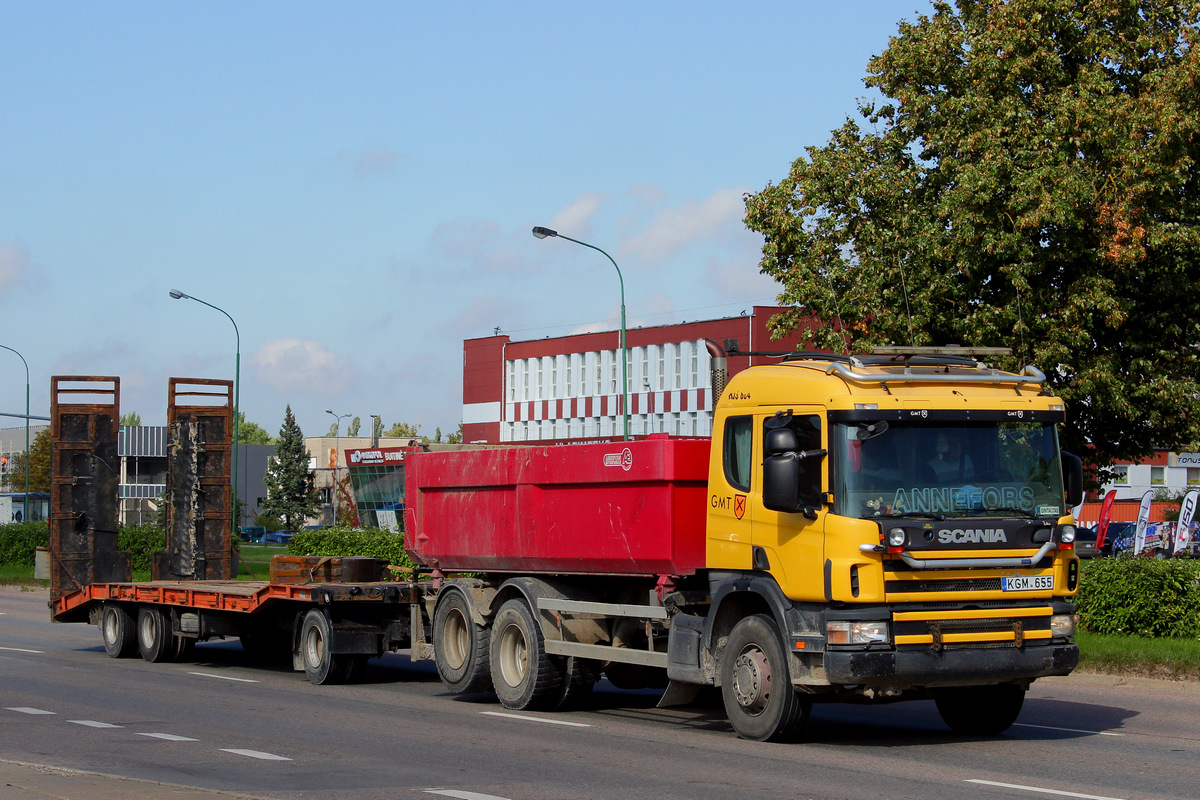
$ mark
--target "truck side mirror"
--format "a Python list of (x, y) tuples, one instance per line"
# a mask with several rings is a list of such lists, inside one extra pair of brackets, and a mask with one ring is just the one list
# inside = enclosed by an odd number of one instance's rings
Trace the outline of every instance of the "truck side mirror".
[(764, 461), (763, 504), (767, 509), (787, 513), (803, 513), (807, 519), (816, 519), (820, 499), (814, 493), (812, 473), (804, 468), (804, 460), (822, 457), (827, 454), (827, 450), (799, 451), (799, 443), (794, 431), (788, 428), (768, 430), (764, 438), (764, 450), (767, 455)]
[(1059, 453), (1063, 464), (1067, 503), (1072, 508), (1083, 502), (1084, 496), (1082, 462), (1081, 458), (1064, 450)]
[(790, 428), (778, 428), (767, 430), (764, 437), (764, 452), (767, 458), (788, 453), (794, 453), (800, 450), (798, 439), (794, 430)]

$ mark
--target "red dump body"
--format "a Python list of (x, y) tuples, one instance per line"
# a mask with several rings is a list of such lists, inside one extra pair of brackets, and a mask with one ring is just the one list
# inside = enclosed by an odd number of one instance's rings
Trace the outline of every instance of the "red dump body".
[(406, 461), (405, 525), (408, 551), (417, 562), (444, 570), (492, 572), (665, 575), (689, 575), (704, 565), (709, 441), (654, 435), (645, 440), (599, 444), (528, 447), (413, 454)]

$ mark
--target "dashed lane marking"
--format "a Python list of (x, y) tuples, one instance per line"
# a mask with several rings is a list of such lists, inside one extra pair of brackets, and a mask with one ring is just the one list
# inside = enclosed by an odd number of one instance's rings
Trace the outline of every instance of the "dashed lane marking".
[(258, 680), (242, 678), (203, 672), (190, 672), (187, 674), (203, 677), (219, 679), (237, 682), (254, 683), (258, 683)]
[(220, 751), (262, 760), (287, 761), (291, 761), (292, 759), (275, 754), (259, 751), (247, 749), (237, 749), (221, 748)]
[(480, 714), (512, 719), (564, 726), (579, 727), (593, 727), (589, 724), (522, 715), (498, 712), (485, 711)]
[(466, 791), (432, 788), (420, 790), (426, 793), (435, 794), (453, 798), (457, 800), (510, 800), (507, 798), (486, 794)]
[(45, 651), (31, 649), (0, 646), (0, 651), (18, 652), (36, 654), (44, 654)]
[(142, 732), (135, 734), (138, 735), (154, 738), (166, 741), (177, 742), (189, 741), (188, 742), (200, 741), (194, 738), (165, 733), (147, 733)]
[(54, 715), (56, 712), (49, 711), (30, 707), (8, 707), (6, 710), (33, 715)]
[(91, 720), (67, 720), (68, 722), (91, 728), (104, 729), (121, 728), (125, 726)]
[(982, 780), (968, 778), (965, 782), (1002, 788), (1013, 789), (1074, 798), (1081, 798), (1085, 800), (1122, 800), (1121, 798), (1117, 798), (1079, 793), (1046, 788)]
[(1123, 736), (1123, 734), (1109, 731), (1098, 731), (1058, 727), (1019, 723), (1014, 723), (1014, 727), (1023, 727), (1057, 731), (1082, 733), (1098, 735), (1119, 736)]

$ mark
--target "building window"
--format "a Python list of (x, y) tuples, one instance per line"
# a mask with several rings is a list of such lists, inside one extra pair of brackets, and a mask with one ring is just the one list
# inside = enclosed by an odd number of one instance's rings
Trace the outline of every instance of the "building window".
[(516, 366), (515, 362), (510, 361), (508, 367), (508, 390), (509, 401), (512, 402), (516, 400)]
[(1189, 486), (1200, 485), (1200, 468), (1195, 468), (1189, 467), (1187, 470), (1187, 482)]
[(657, 387), (660, 392), (666, 388), (666, 345), (661, 345), (657, 347), (658, 354), (657, 365)]
[(550, 363), (550, 398), (553, 399), (557, 398), (558, 394), (557, 390), (558, 372), (558, 356), (552, 356)]
[(1150, 481), (1152, 485), (1161, 485), (1165, 484), (1165, 467), (1161, 466), (1151, 466), (1151, 479)]
[(673, 388), (680, 389), (682, 385), (682, 343), (672, 345), (674, 361)]
[(699, 346), (694, 341), (691, 345), (691, 382), (690, 386), (693, 388), (700, 386), (699, 377)]
[(566, 389), (565, 394), (568, 397), (572, 396), (573, 386), (572, 378), (573, 374), (573, 366), (575, 355), (570, 353), (566, 358), (565, 369), (565, 385)]
[(1126, 485), (1129, 483), (1128, 466), (1112, 466), (1113, 474), (1113, 484)]
[(529, 364), (527, 360), (522, 361), (522, 386), (521, 399), (524, 401), (529, 400)]

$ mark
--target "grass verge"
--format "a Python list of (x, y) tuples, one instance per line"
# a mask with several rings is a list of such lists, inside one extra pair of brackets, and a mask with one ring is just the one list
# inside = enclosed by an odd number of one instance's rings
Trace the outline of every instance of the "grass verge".
[(1085, 671), (1139, 676), (1172, 680), (1200, 680), (1200, 640), (1176, 638), (1152, 638), (1079, 632), (1076, 637), (1080, 647), (1080, 669)]

